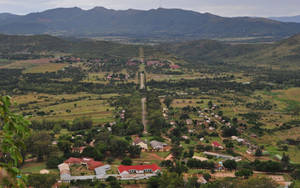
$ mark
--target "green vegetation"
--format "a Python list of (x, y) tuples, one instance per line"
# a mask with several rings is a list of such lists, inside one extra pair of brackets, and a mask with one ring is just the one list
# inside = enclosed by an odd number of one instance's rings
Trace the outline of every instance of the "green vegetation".
[(23, 160), (22, 152), (24, 149), (24, 139), (28, 136), (29, 132), (28, 126), (29, 122), (19, 115), (15, 114), (10, 111), (11, 102), (10, 101), (10, 97), (6, 96), (0, 96), (0, 126), (1, 132), (0, 137), (1, 143), (0, 141), (1, 156), (0, 169), (1, 173), (0, 186), (8, 186), (15, 187), (13, 186), (21, 187), (25, 187), (25, 178), (21, 174), (20, 169), (19, 171), (18, 166)]
[[(1, 94), (12, 94), (12, 101), (17, 103), (11, 107), (12, 124), (22, 122), (21, 116), (14, 115), (15, 112), (29, 117), (32, 124), (19, 124), (30, 128), (31, 136), (25, 139), (25, 135), (10, 135), (10, 139), (16, 136), (16, 144), (25, 143), (26, 149), (20, 150), (20, 146), (15, 147), (20, 158), (20, 151), (26, 162), (23, 164), (19, 163), (22, 173), (32, 174), (30, 184), (35, 185), (42, 181), (52, 182), (52, 178), (45, 180), (37, 175), (43, 168), (51, 169), (50, 174), (57, 174), (57, 166), (70, 157), (82, 158), (89, 157), (111, 166), (109, 173), (118, 173), (117, 168), (120, 164), (128, 165), (159, 164), (163, 171), (162, 175), (146, 180), (131, 182), (133, 184), (148, 183), (149, 187), (164, 187), (169, 185), (191, 187), (226, 187), (230, 181), (233, 187), (246, 187), (255, 183), (275, 187), (274, 182), (259, 176), (269, 176), (269, 173), (282, 173), (283, 181), (297, 180), (297, 171), (300, 161), (299, 145), (300, 141), (299, 92), (299, 70), (292, 60), (284, 60), (288, 68), (277, 68), (284, 61), (279, 58), (273, 58), (275, 65), (268, 61), (264, 61), (258, 65), (255, 54), (259, 51), (271, 53), (278, 48), (288, 47), (286, 53), (290, 55), (299, 42), (286, 45), (287, 40), (273, 44), (234, 45), (212, 41), (201, 41), (181, 43), (163, 44), (154, 46), (128, 45), (107, 42), (73, 41), (43, 36), (34, 36), (16, 39), (12, 36), (7, 39), (7, 43), (21, 39), (10, 46), (14, 48), (7, 54), (12, 62), (0, 67), (0, 78)], [(127, 184), (117, 179), (111, 179), (106, 182), (79, 181), (70, 183), (75, 186), (96, 186)], [(71, 167), (72, 174), (80, 175), (95, 174), (82, 165)], [(27, 56), (18, 56), (23, 49), (23, 45), (32, 51)], [(2, 109), (7, 109), (10, 105), (4, 97)], [(145, 89), (141, 89), (141, 72), (144, 76)], [(198, 180), (203, 181), (202, 177), (209, 182), (205, 185), (199, 185)], [(39, 45), (49, 45), (40, 52)], [(17, 167), (15, 162), (11, 165), (5, 168)], [(31, 45), (31, 41), (37, 41), (37, 45)], [(7, 147), (4, 153), (11, 152)], [(146, 112), (143, 112), (144, 100)], [(21, 174), (17, 169), (16, 174)]]

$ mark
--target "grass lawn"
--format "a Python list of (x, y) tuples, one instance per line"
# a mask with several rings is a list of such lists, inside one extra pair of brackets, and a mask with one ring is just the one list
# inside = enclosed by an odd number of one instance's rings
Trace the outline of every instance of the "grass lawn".
[(26, 164), (22, 166), (21, 171), (24, 173), (38, 173), (41, 171), (39, 170), (46, 169), (46, 163), (44, 162), (40, 162), (38, 163), (26, 163)]
[(157, 155), (163, 158), (167, 157), (170, 153), (171, 152), (156, 152)]
[[(46, 162), (34, 162), (32, 163), (25, 163), (21, 168), (22, 173), (40, 173), (40, 170), (45, 169), (46, 169)], [(58, 170), (56, 169), (50, 169), (52, 170), (48, 170), (52, 173), (58, 173)]]
[(140, 158), (133, 159), (133, 165), (139, 165), (143, 163), (156, 164), (160, 164), (160, 163), (163, 159), (163, 157), (161, 157), (156, 153), (158, 152), (141, 152), (141, 154)]
[[(70, 120), (70, 121), (77, 117), (81, 117), (84, 116), (89, 117), (96, 123), (103, 123), (113, 121), (113, 112), (114, 108), (109, 105), (106, 99), (102, 100), (99, 99), (99, 95), (84, 93), (77, 93), (75, 94), (52, 95), (46, 94), (30, 94), (17, 96), (13, 96), (13, 101), (19, 104), (26, 105), (26, 108), (22, 109), (22, 112), (32, 112), (38, 108), (38, 111), (43, 111), (48, 114), (44, 116), (39, 116), (33, 115), (32, 120), (48, 119), (59, 120), (59, 119)], [(108, 94), (103, 97), (108, 98), (117, 95), (115, 94)], [(15, 106), (14, 110), (19, 111), (21, 110)]]

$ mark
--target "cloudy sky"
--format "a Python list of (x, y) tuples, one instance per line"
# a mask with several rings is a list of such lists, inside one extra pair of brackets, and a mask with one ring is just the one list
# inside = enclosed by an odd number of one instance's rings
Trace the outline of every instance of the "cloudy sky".
[(114, 9), (128, 9), (130, 8), (147, 10), (149, 9), (161, 7), (166, 8), (179, 8), (192, 10), (200, 12), (208, 12), (223, 16), (262, 16), (266, 17), (273, 16), (287, 16), (300, 15), (300, 0), (0, 0), (0, 12), (9, 12), (19, 14), (25, 14), (31, 12), (36, 12), (59, 7), (74, 7), (76, 6), (85, 9), (89, 9), (96, 6), (101, 6)]

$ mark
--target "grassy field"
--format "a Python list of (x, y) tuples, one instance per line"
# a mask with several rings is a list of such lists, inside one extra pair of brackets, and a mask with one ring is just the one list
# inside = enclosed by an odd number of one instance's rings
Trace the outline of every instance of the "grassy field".
[[(40, 173), (40, 170), (45, 169), (46, 169), (46, 163), (44, 162), (34, 162), (30, 163), (25, 163), (21, 168), (22, 173)], [(51, 172), (49, 173), (53, 173), (58, 174), (58, 170), (56, 169), (51, 170), (47, 169)]]
[[(113, 120), (113, 112), (114, 108), (110, 107), (106, 99), (117, 95), (115, 94), (109, 94), (103, 95), (103, 99), (99, 99), (99, 95), (85, 93), (69, 94), (59, 95), (37, 94), (32, 93), (32, 94), (23, 95), (19, 96), (13, 96), (13, 100), (16, 104), (27, 105), (21, 112), (33, 112), (37, 110), (47, 113), (46, 115), (42, 116), (33, 115), (32, 118), (33, 120), (48, 119), (57, 119), (72, 120), (77, 117), (81, 117), (84, 116), (89, 117), (95, 121), (95, 123), (101, 123), (108, 122)], [(15, 106), (14, 110), (19, 112), (19, 109)]]
[(68, 65), (69, 64), (63, 63), (46, 63), (44, 64), (43, 64), (31, 67), (24, 70), (23, 73), (40, 73), (51, 72), (55, 72), (59, 70), (60, 70)]
[[(59, 70), (60, 70), (68, 65), (67, 63), (50, 63), (50, 61), (54, 59), (51, 58), (41, 58), (43, 59), (25, 60), (15, 61), (10, 63), (6, 61), (4, 63), (0, 63), (0, 69), (24, 69), (23, 73), (36, 73), (55, 72)], [(2, 61), (0, 60), (0, 62), (4, 62)]]

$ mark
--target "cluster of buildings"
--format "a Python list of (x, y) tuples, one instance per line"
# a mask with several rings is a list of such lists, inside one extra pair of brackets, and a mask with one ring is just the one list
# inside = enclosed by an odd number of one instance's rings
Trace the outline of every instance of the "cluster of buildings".
[(68, 56), (64, 56), (60, 57), (50, 62), (59, 63), (65, 63), (63, 62), (74, 63), (81, 62), (82, 60), (82, 59), (78, 57)]
[(163, 67), (169, 68), (174, 70), (179, 69), (180, 69), (180, 66), (175, 64), (170, 65), (172, 64), (171, 63), (167, 61), (163, 62), (162, 62), (158, 60), (150, 60), (148, 61), (147, 61), (146, 65), (150, 67), (152, 66)]
[[(83, 180), (96, 178), (99, 179), (104, 178), (106, 174), (106, 171), (110, 169), (111, 168), (110, 165), (104, 165), (102, 162), (98, 161), (93, 160), (95, 159), (89, 158), (75, 158), (71, 157), (58, 166), (60, 173), (60, 177), (62, 181), (69, 182), (73, 180)], [(72, 177), (70, 167), (73, 165), (81, 165), (86, 167), (87, 169), (95, 172), (95, 175), (83, 176), (73, 176)]]
[[(107, 174), (106, 172), (111, 169), (111, 165), (106, 165), (99, 161), (95, 161), (94, 159), (90, 158), (75, 158), (71, 157), (58, 166), (58, 168), (60, 172), (60, 177), (61, 181), (65, 182), (69, 182), (73, 181), (82, 180), (105, 179), (111, 176), (115, 177), (121, 180), (132, 180), (147, 179), (150, 177), (155, 176), (161, 173), (161, 169), (158, 165), (154, 164), (144, 165), (134, 165), (130, 166), (120, 165), (118, 168), (118, 174)], [(72, 176), (71, 172), (71, 168), (69, 168), (73, 165), (80, 165), (85, 166), (88, 170), (93, 171), (94, 171), (94, 175), (90, 175)]]
[(167, 145), (166, 143), (154, 140), (150, 141), (149, 144), (152, 147), (148, 147), (148, 143), (140, 138), (138, 137), (136, 137), (133, 142), (132, 145), (134, 145), (138, 146), (144, 151), (166, 151), (168, 150)]
[(149, 164), (151, 165), (133, 165), (129, 166), (121, 165), (118, 167), (118, 171), (119, 175), (123, 178), (140, 177), (142, 177), (146, 175), (148, 177), (154, 176), (160, 173), (161, 173), (161, 169), (158, 165), (154, 164)]

